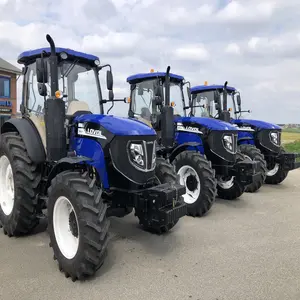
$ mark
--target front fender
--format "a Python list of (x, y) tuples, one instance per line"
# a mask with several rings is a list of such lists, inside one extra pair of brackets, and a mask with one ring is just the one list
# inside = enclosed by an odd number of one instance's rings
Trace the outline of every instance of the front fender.
[(203, 146), (201, 145), (203, 144), (196, 142), (187, 142), (182, 144), (181, 144), (174, 148), (171, 153), (169, 157), (170, 162), (172, 162), (178, 154), (186, 150), (195, 150), (200, 152), (202, 151), (198, 149)]
[(45, 188), (45, 193), (47, 189), (51, 184), (52, 179), (58, 174), (66, 170), (70, 170), (77, 166), (78, 165), (85, 163), (87, 164), (91, 164), (92, 160), (90, 158), (86, 157), (80, 157), (77, 156), (73, 157), (66, 157), (59, 160), (51, 170), (48, 176), (47, 181)]
[(84, 138), (73, 138), (70, 142), (71, 146), (71, 150), (75, 151), (77, 156), (81, 156), (85, 157), (90, 158), (90, 160), (85, 162), (88, 164), (94, 167), (97, 171), (101, 180), (103, 188), (108, 189), (109, 187), (108, 175), (106, 166), (104, 153), (102, 148), (100, 144), (96, 141), (92, 139)]

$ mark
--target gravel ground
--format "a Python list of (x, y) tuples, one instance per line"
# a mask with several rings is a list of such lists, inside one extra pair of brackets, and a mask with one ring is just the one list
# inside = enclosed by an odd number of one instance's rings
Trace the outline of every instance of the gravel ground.
[(237, 201), (226, 201), (218, 200), (206, 217), (198, 218), (185, 217), (168, 235), (156, 236), (143, 232), (137, 225), (137, 220), (131, 215), (121, 219), (111, 218), (111, 239), (109, 247), (109, 253), (104, 265), (95, 277), (85, 282), (73, 282), (65, 277), (59, 271), (51, 250), (48, 237), (45, 231), (23, 238), (9, 238), (0, 233), (0, 300), (51, 300), (64, 299), (111, 300), (123, 299), (172, 300), (176, 299), (235, 300), (268, 299), (277, 300), (300, 300), (300, 241), (298, 234), (300, 230), (300, 171), (291, 171), (289, 176), (280, 186), (265, 186), (256, 194), (245, 194)]

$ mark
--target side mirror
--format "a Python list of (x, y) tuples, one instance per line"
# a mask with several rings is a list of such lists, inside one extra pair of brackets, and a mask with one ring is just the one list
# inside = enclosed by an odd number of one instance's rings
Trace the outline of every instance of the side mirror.
[(160, 85), (159, 86), (159, 82), (157, 79), (154, 83), (154, 95), (155, 97), (159, 97), (162, 98), (162, 89)]
[(48, 75), (47, 62), (42, 58), (37, 58), (36, 61), (36, 70), (37, 82), (40, 83), (47, 83), (48, 81)]
[(109, 95), (108, 93), (109, 101), (113, 101), (114, 99), (114, 94), (112, 90), (109, 90)]
[(155, 96), (153, 100), (153, 103), (158, 106), (163, 104), (162, 97), (160, 96)]
[(215, 108), (218, 112), (220, 108), (219, 103), (215, 103)]
[(113, 76), (111, 71), (109, 70), (107, 70), (106, 77), (107, 90), (112, 91), (113, 89)]
[(240, 95), (237, 95), (237, 103), (238, 107), (241, 107), (241, 99)]
[(47, 88), (45, 84), (44, 83), (40, 83), (39, 81), (38, 86), (38, 91), (40, 95), (44, 97), (47, 96)]

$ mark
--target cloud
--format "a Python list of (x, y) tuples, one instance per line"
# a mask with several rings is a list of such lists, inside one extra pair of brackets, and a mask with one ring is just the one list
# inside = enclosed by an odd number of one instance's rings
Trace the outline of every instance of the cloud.
[[(206, 79), (210, 84), (228, 82), (242, 91), (242, 98), (244, 109), (252, 109), (252, 117), (274, 122), (299, 122), (300, 103), (298, 99), (300, 71), (300, 2), (296, 0), (187, 0), (183, 2), (179, 0), (74, 0), (71, 6), (68, 0), (30, 0), (26, 1), (14, 0), (0, 0), (1, 19), (0, 24), (0, 56), (17, 65), (17, 56), (25, 50), (48, 46), (44, 36), (48, 33), (52, 34), (57, 46), (66, 47), (88, 52), (99, 56), (101, 62), (111, 64), (114, 72), (114, 90), (116, 98), (129, 96), (129, 86), (126, 82), (126, 78), (134, 73), (147, 72), (152, 68), (158, 71), (165, 70), (167, 66), (171, 65), (171, 72), (181, 74), (194, 85), (202, 84)], [(127, 104), (116, 103), (112, 112), (116, 114), (126, 115)], [(100, 75), (103, 96), (107, 97), (105, 86), (105, 70)], [(21, 78), (18, 83), (18, 102), (21, 96)]]

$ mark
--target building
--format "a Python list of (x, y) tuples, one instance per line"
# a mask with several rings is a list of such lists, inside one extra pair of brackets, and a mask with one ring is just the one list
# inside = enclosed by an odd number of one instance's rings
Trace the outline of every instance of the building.
[(18, 68), (1, 58), (0, 59), (0, 127), (4, 121), (11, 117), (15, 117), (17, 109), (17, 81), (19, 77), (23, 73)]

